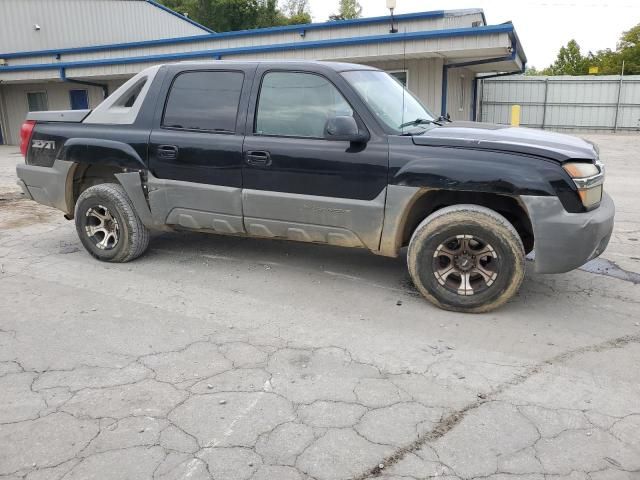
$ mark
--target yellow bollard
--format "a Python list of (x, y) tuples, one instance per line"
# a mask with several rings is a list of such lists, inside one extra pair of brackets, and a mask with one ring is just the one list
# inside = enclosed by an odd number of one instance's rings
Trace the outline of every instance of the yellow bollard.
[(512, 105), (511, 110), (511, 126), (518, 127), (520, 126), (521, 110), (521, 106), (519, 105)]

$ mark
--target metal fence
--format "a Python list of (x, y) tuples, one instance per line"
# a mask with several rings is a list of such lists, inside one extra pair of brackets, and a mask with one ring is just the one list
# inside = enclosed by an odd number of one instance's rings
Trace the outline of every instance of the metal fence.
[(481, 82), (481, 89), (478, 120), (488, 122), (506, 124), (510, 123), (511, 106), (516, 104), (521, 106), (521, 126), (545, 129), (594, 132), (613, 131), (640, 131), (640, 76), (572, 76), (542, 77), (512, 76), (485, 80)]

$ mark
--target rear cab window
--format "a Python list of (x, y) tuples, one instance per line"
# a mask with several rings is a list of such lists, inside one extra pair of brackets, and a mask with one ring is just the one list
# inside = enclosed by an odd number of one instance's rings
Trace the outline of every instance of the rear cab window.
[(244, 73), (236, 71), (195, 71), (182, 73), (176, 76), (170, 89), (166, 103), (161, 124), (163, 128), (193, 131), (200, 131), (216, 133), (235, 133), (241, 93), (243, 87)]

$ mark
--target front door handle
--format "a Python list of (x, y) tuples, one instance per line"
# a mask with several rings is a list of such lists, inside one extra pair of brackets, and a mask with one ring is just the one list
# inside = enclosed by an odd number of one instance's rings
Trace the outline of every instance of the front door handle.
[(269, 152), (263, 151), (248, 151), (246, 154), (246, 161), (248, 165), (255, 166), (259, 166), (266, 167), (271, 165), (271, 156)]
[(178, 155), (178, 147), (173, 145), (159, 145), (158, 148), (158, 158), (168, 160), (173, 160), (177, 159)]

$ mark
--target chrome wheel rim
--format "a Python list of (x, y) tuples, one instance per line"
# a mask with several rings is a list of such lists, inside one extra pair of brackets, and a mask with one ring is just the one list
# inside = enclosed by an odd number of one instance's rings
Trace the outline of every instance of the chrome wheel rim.
[(438, 283), (447, 290), (462, 296), (474, 295), (486, 290), (494, 284), (499, 274), (499, 267), (498, 256), (495, 250), (489, 243), (474, 235), (458, 235), (448, 239), (440, 244), (435, 250), (433, 258), (433, 273)]
[(104, 250), (111, 250), (117, 246), (119, 238), (119, 225), (117, 220), (106, 207), (100, 205), (88, 209), (86, 215), (85, 232), (97, 248)]

